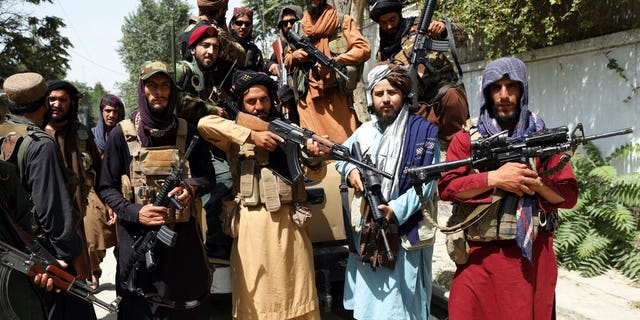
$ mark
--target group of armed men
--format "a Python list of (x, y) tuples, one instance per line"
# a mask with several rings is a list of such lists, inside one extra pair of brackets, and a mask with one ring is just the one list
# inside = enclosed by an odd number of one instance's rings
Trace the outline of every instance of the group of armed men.
[[(345, 231), (357, 249), (349, 255), (344, 284), (343, 305), (358, 319), (429, 319), (434, 228), (425, 215), (435, 216), (438, 207), (450, 209), (459, 220), (475, 210), (491, 211), (458, 239), (450, 239), (451, 257), (458, 264), (449, 299), (449, 319), (552, 319), (555, 315), (556, 260), (553, 250), (553, 223), (557, 208), (575, 205), (578, 185), (569, 165), (545, 177), (538, 173), (559, 163), (559, 155), (536, 159), (536, 166), (513, 161), (483, 172), (466, 165), (444, 173), (438, 181), (425, 181), (420, 189), (413, 188), (407, 169), (466, 158), (472, 154), (471, 141), (506, 131), (515, 142), (545, 127), (543, 120), (528, 109), (528, 84), (524, 62), (512, 57), (501, 58), (488, 64), (483, 74), (481, 107), (477, 121), (470, 121), (465, 91), (451, 61), (441, 52), (429, 52), (427, 65), (412, 78), (409, 68), (419, 18), (402, 16), (402, 0), (370, 1), (369, 17), (379, 25), (380, 39), (377, 62), (366, 75), (368, 110), (373, 119), (361, 124), (353, 107), (353, 85), (362, 77), (362, 64), (370, 58), (370, 45), (349, 15), (342, 15), (325, 0), (307, 0), (306, 9), (293, 5), (281, 8), (277, 25), (282, 49), (266, 61), (253, 41), (253, 10), (235, 7), (229, 25), (224, 24), (229, 0), (197, 0), (199, 14), (179, 38), (183, 59), (172, 65), (159, 61), (145, 61), (140, 70), (135, 111), (126, 116), (123, 101), (110, 93), (101, 99), (98, 125), (90, 130), (78, 121), (78, 102), (81, 94), (69, 81), (47, 80), (30, 71), (9, 76), (2, 85), (9, 101), (9, 110), (0, 123), (2, 178), (0, 240), (28, 253), (36, 241), (56, 258), (55, 263), (80, 281), (97, 287), (106, 248), (116, 245), (118, 319), (208, 319), (216, 307), (207, 302), (212, 279), (207, 257), (229, 261), (231, 274), (233, 319), (320, 319), (320, 309), (315, 284), (313, 252), (306, 225), (311, 214), (303, 180), (321, 180), (332, 164), (355, 191)], [(2, 319), (96, 319), (91, 303), (67, 292), (46, 269), (38, 269), (25, 276), (3, 263), (0, 269)], [(379, 184), (384, 203), (362, 212), (365, 169), (343, 157), (335, 159), (323, 143), (327, 139), (350, 149), (356, 145), (375, 168), (391, 175)], [(314, 132), (325, 140), (311, 138), (296, 145), (305, 179), (294, 178), (287, 164), (289, 141), (261, 125), (280, 120)], [(431, 39), (464, 38), (464, 30), (453, 23), (433, 20), (427, 32)], [(140, 248), (151, 232), (159, 238), (167, 227), (174, 241), (158, 241), (145, 253)], [(298, 43), (302, 37), (335, 64), (323, 65)], [(374, 229), (368, 219), (374, 209), (384, 214), (385, 230)], [(161, 182), (177, 170), (183, 173), (177, 186), (164, 190)], [(523, 235), (518, 219), (526, 213), (534, 218)], [(510, 196), (518, 204), (509, 210), (499, 204)], [(200, 232), (201, 214), (206, 214), (206, 236)], [(159, 196), (172, 200), (165, 205), (156, 200)], [(175, 165), (188, 155), (184, 168)]]

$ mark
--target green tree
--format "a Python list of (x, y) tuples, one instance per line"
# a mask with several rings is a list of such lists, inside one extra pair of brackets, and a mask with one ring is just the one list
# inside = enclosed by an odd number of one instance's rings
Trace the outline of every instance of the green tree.
[(485, 51), (488, 58), (518, 53), (540, 48), (607, 34), (638, 27), (640, 19), (640, 2), (636, 0), (491, 0), (484, 1), (467, 0), (449, 1), (447, 11), (451, 19), (461, 23), (480, 45), (480, 49)]
[[(246, 0), (242, 2), (242, 6), (254, 10), (253, 27), (254, 25), (253, 35), (256, 42), (265, 42), (269, 44), (276, 36), (278, 31), (277, 24), (281, 8), (287, 5), (298, 5), (305, 9), (305, 0)], [(264, 56), (268, 58), (267, 52), (263, 52)]]
[(179, 58), (177, 42), (172, 39), (172, 35), (176, 36), (185, 29), (188, 24), (190, 7), (185, 0), (140, 0), (137, 10), (126, 17), (122, 29), (123, 37), (120, 41), (118, 52), (126, 69), (130, 75), (128, 81), (117, 84), (127, 107), (127, 113), (137, 106), (136, 99), (137, 95), (136, 91), (138, 80), (138, 73), (143, 62), (149, 60), (159, 60), (171, 63), (173, 55)]
[(0, 76), (6, 77), (15, 73), (27, 71), (38, 72), (46, 79), (63, 79), (69, 66), (69, 57), (66, 50), (73, 46), (68, 39), (60, 34), (60, 29), (66, 26), (59, 17), (48, 16), (41, 18), (34, 17), (15, 9), (21, 7), (18, 3), (25, 3), (38, 4), (47, 2), (52, 4), (53, 0), (1, 0), (0, 5)]
[(560, 264), (571, 270), (577, 270), (586, 277), (600, 274), (614, 267), (632, 280), (640, 281), (640, 233), (638, 229), (638, 216), (640, 212), (640, 173), (618, 175), (615, 168), (610, 165), (612, 160), (640, 151), (640, 145), (628, 144), (620, 148), (607, 158), (603, 158), (595, 146), (589, 144), (585, 146), (586, 152), (575, 156), (572, 160), (572, 166), (578, 180), (580, 192), (577, 205), (572, 210), (559, 210), (560, 225), (554, 246)]

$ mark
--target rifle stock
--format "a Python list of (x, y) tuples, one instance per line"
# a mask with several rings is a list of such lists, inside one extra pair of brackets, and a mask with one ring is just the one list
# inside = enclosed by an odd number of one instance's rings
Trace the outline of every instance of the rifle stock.
[(63, 290), (79, 298), (105, 309), (110, 312), (117, 312), (120, 297), (116, 298), (112, 303), (108, 303), (98, 298), (93, 294), (93, 290), (87, 284), (80, 281), (73, 275), (60, 268), (55, 260), (51, 261), (34, 253), (27, 254), (12, 246), (0, 240), (0, 264), (22, 273), (32, 279), (38, 274), (46, 273), (53, 282), (54, 288)]

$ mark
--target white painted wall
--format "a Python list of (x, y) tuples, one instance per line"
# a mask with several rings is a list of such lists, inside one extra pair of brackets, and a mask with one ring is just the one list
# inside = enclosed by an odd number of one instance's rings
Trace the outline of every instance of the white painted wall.
[[(568, 125), (572, 128), (578, 121), (583, 123), (586, 135), (590, 135), (632, 126), (636, 130), (634, 134), (601, 140), (595, 143), (605, 156), (609, 154), (619, 146), (631, 141), (640, 143), (640, 84), (638, 80), (640, 71), (640, 29), (632, 30), (553, 47), (549, 47), (518, 55), (527, 65), (529, 80), (529, 108), (543, 117), (548, 127)], [(488, 62), (464, 63), (463, 70), (471, 114), (477, 115), (479, 110), (482, 71)], [(616, 164), (619, 170), (626, 172), (640, 172), (640, 155), (636, 154), (625, 161)], [(608, 68), (609, 58), (616, 59), (628, 81), (615, 71)]]

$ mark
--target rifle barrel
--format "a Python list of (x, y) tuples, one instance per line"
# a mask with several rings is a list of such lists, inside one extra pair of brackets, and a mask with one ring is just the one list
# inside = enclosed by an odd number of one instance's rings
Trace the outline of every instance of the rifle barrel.
[(615, 136), (620, 135), (628, 134), (633, 132), (633, 128), (623, 128), (625, 129), (621, 129), (609, 132), (584, 137), (583, 142), (590, 141), (598, 139), (606, 138)]

